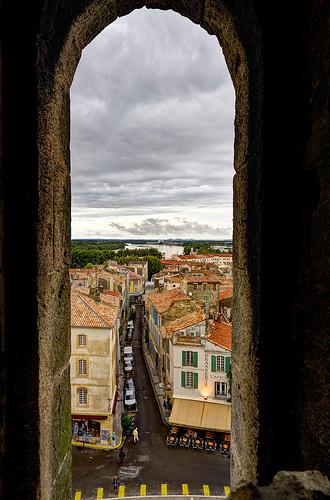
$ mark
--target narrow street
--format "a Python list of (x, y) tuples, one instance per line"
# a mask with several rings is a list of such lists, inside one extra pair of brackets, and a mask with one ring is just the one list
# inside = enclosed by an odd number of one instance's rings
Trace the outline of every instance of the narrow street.
[(141, 306), (137, 306), (133, 340), (134, 371), (133, 378), (135, 383), (137, 400), (137, 412), (133, 420), (138, 429), (139, 435), (139, 441), (134, 444), (132, 435), (128, 437), (124, 445), (124, 450), (126, 455), (124, 464), (118, 464), (118, 451), (107, 452), (73, 447), (72, 486), (73, 500), (77, 491), (81, 491), (81, 500), (93, 500), (97, 498), (98, 488), (103, 488), (103, 498), (119, 496), (113, 493), (112, 480), (114, 475), (118, 476), (121, 488), (120, 493), (126, 496), (138, 496), (143, 492), (140, 485), (146, 485), (145, 495), (159, 495), (163, 493), (170, 495), (182, 495), (183, 489), (182, 485), (186, 485), (186, 494), (193, 495), (203, 495), (206, 484), (210, 495), (225, 496), (225, 487), (229, 487), (229, 459), (222, 456), (217, 452), (211, 454), (205, 451), (194, 451), (193, 449), (167, 448), (165, 442), (168, 430), (167, 426), (163, 424), (142, 354), (141, 328), (143, 319)]

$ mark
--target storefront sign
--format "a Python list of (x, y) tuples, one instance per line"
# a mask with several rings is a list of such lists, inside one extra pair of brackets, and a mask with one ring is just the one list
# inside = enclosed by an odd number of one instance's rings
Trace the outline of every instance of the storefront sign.
[(209, 365), (209, 356), (206, 352), (205, 354), (204, 367), (205, 374), (204, 377), (205, 381), (205, 385), (209, 384), (208, 383)]

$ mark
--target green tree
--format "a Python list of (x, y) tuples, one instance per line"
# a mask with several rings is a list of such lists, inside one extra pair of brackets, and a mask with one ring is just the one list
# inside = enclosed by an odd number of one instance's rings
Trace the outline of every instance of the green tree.
[(163, 267), (161, 262), (160, 259), (152, 255), (147, 255), (145, 258), (145, 259), (148, 263), (148, 279), (150, 282), (152, 275), (156, 274), (162, 270), (162, 266)]

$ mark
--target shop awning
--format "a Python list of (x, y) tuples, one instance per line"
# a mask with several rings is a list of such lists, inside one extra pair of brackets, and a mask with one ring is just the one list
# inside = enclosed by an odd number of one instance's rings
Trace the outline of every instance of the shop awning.
[(73, 415), (71, 416), (72, 420), (96, 420), (94, 421), (101, 420), (106, 420), (108, 417), (108, 415)]
[(200, 401), (176, 398), (173, 401), (173, 406), (170, 418), (169, 419), (169, 424), (184, 427), (207, 430), (217, 432), (225, 432), (229, 433), (231, 429), (231, 405), (220, 403), (216, 403), (208, 401)]

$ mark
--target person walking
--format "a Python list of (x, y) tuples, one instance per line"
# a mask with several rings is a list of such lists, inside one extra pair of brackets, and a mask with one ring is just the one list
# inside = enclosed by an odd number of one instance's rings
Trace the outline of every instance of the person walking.
[(113, 432), (112, 437), (112, 445), (115, 446), (116, 444), (116, 434), (117, 433)]
[(118, 491), (118, 480), (117, 476), (114, 476), (112, 483), (113, 482), (114, 489), (114, 493), (117, 493)]
[(136, 427), (133, 432), (134, 442), (139, 441), (138, 434), (138, 430)]

